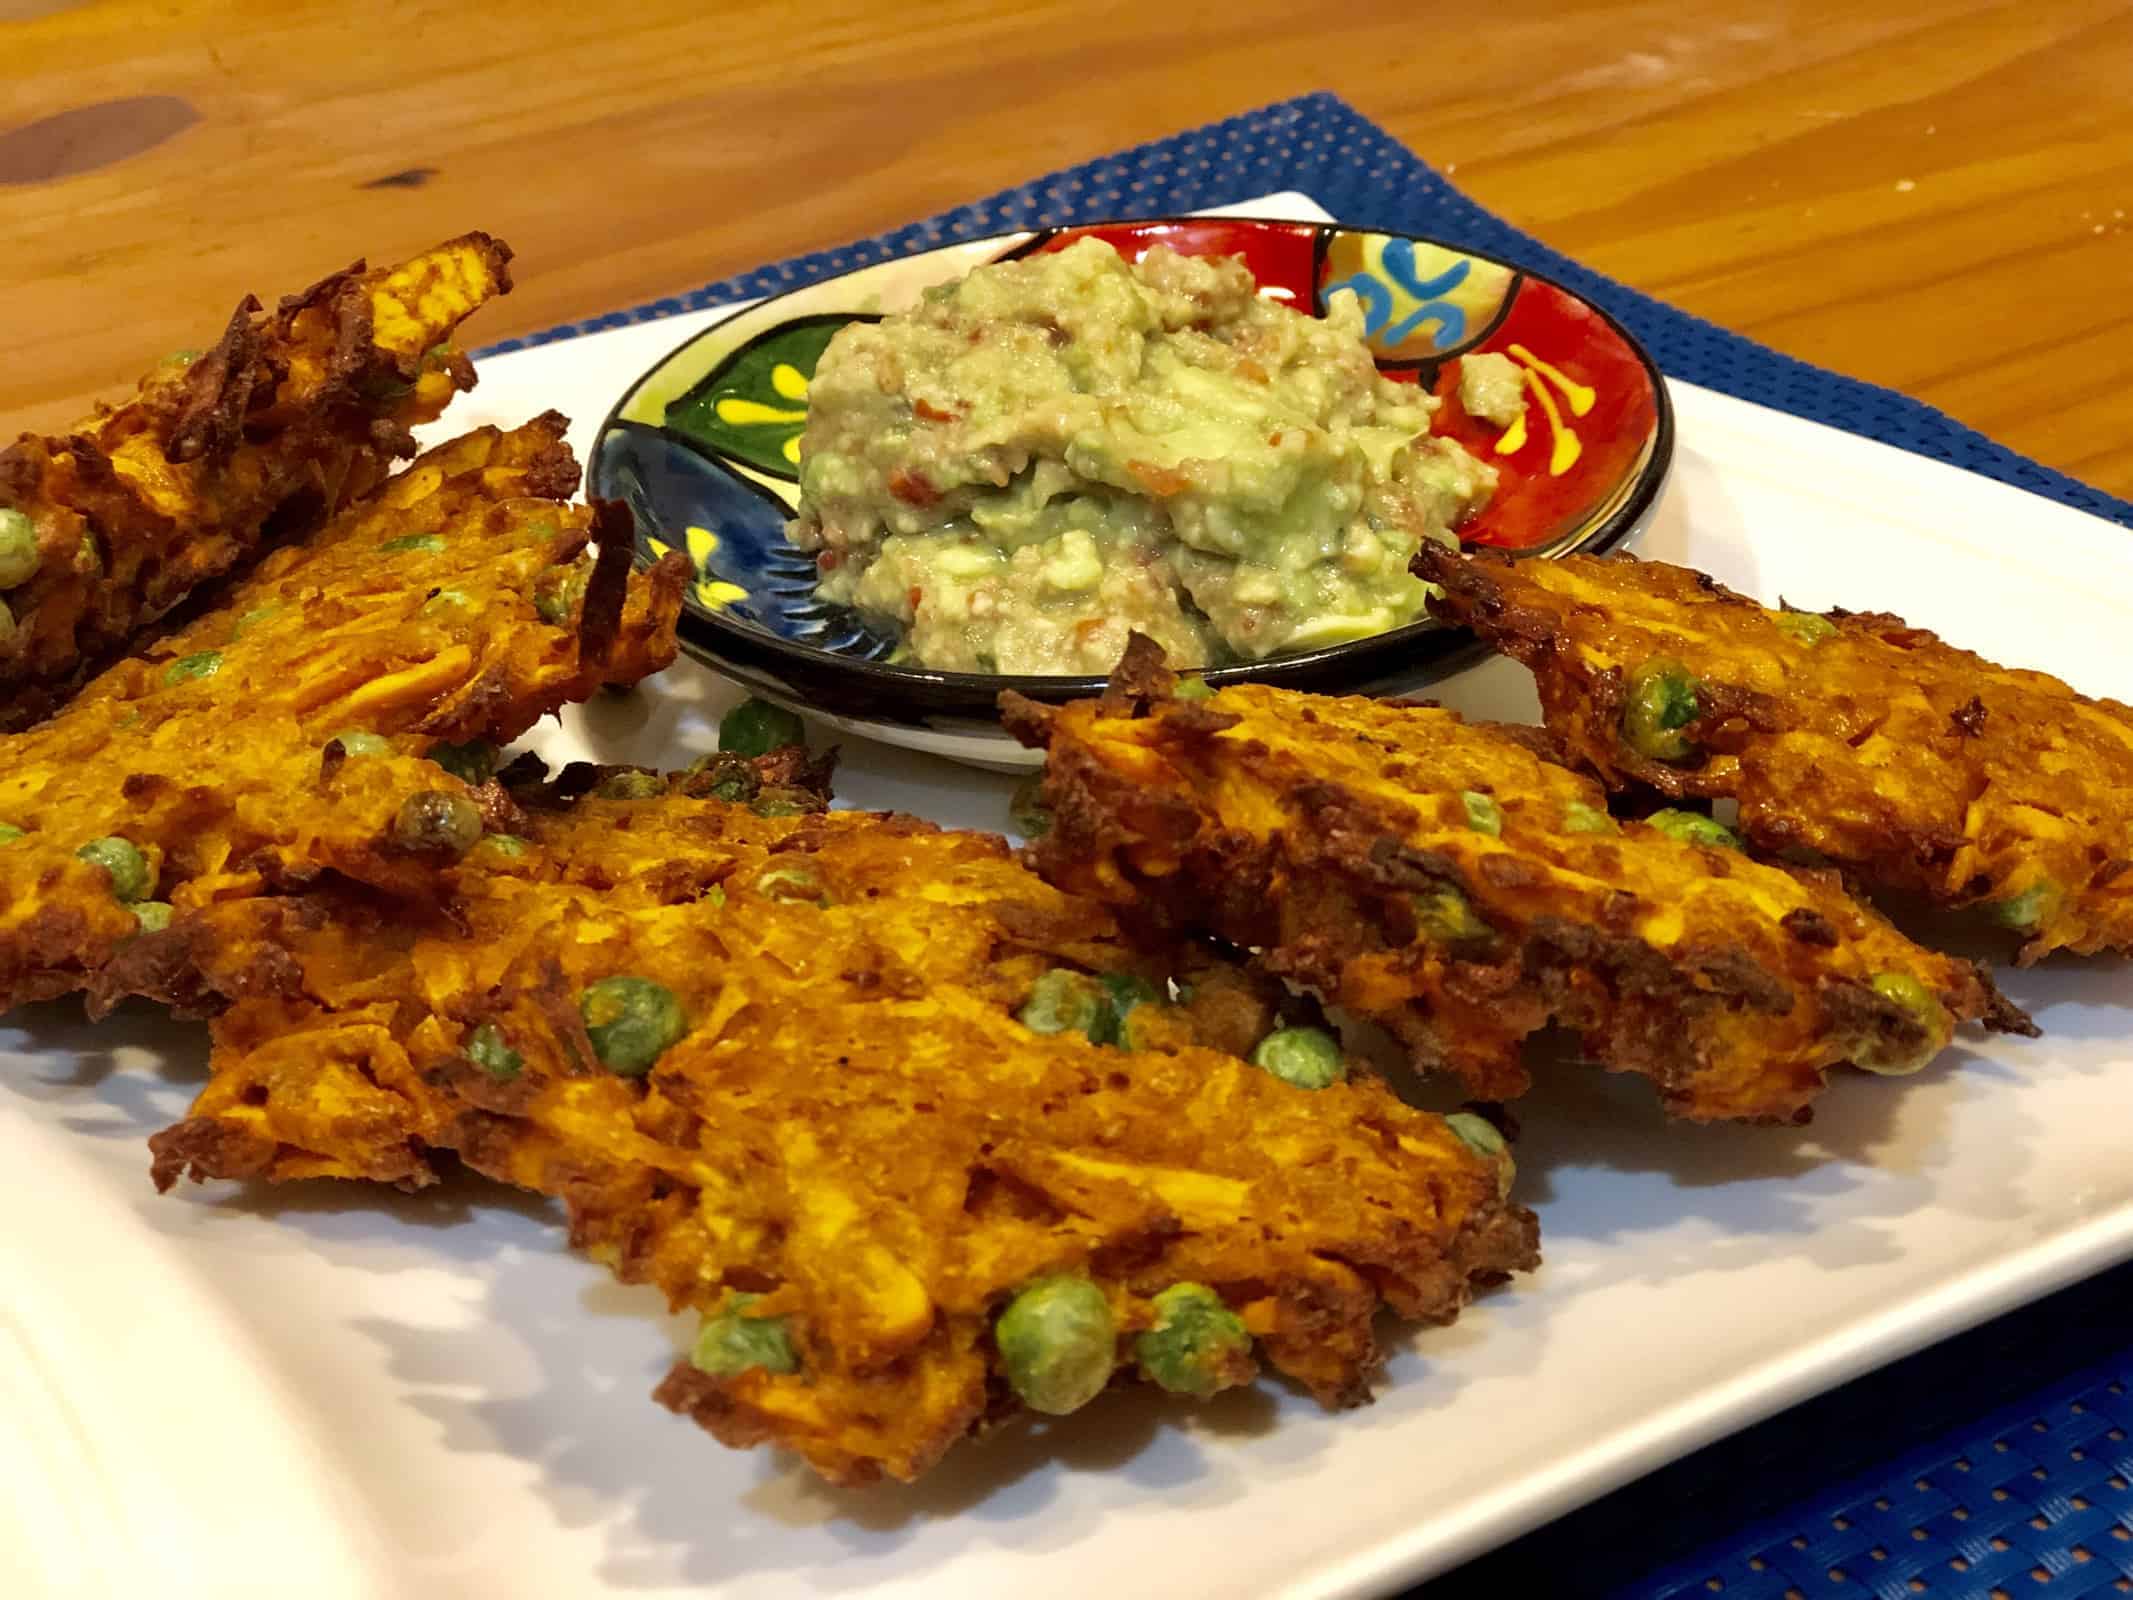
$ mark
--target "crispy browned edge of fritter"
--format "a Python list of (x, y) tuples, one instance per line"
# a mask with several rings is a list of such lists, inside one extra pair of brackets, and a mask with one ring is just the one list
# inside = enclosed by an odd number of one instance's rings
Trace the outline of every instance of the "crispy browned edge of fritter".
[[(1715, 779), (1708, 764), (1676, 765), (1641, 755), (1615, 736), (1630, 693), (1627, 676), (1614, 668), (1593, 676), (1555, 663), (1564, 656), (1562, 629), (1551, 612), (1522, 604), (1508, 592), (1502, 577), (1515, 569), (1515, 559), (1498, 551), (1454, 552), (1426, 548), (1413, 559), (1413, 573), (1438, 587), (1428, 606), (1439, 620), (1469, 629), (1493, 650), (1524, 665), (1535, 677), (1548, 720), (1612, 792), (1677, 799), (1738, 798), (1739, 784)], [(1963, 903), (1948, 893), (1944, 875), (1953, 856), (1966, 842), (1959, 830), (1891, 822), (1872, 833), (1870, 848), (1849, 853), (1839, 867), (1879, 886), (1924, 896), (1942, 905)], [(1699, 689), (1698, 727), (1739, 727), (1761, 733), (1777, 732), (1789, 724), (1774, 696), (1705, 677)], [(1854, 622), (1877, 634), (1898, 633), (1989, 668), (1995, 665), (1889, 613), (1838, 610), (1825, 613), (1840, 622)], [(1646, 563), (1626, 551), (1606, 556), (1606, 563), (1687, 573), (1714, 603), (1759, 612), (1768, 609), (1704, 573), (1670, 563)], [(1797, 830), (1774, 819), (1758, 825), (1754, 843), (1773, 852), (1798, 843)]]
[[(298, 994), (300, 974), (279, 952), (264, 944), (255, 949), (253, 962), (227, 979), (229, 987), (219, 988), (202, 977), (203, 968), (224, 965), (206, 961), (197, 941), (208, 936), (195, 919), (181, 917), (167, 928), (130, 938), (104, 965), (68, 986), (81, 988), (89, 1016), (100, 1019), (129, 998), (150, 999), (184, 1020), (211, 1018), (237, 996)], [(572, 761), (552, 776), (544, 760), (527, 751), (474, 790), (489, 829), (522, 826), (525, 813), (565, 808), (610, 775), (651, 769)], [(760, 781), (811, 795), (826, 810), (838, 754), (834, 747), (817, 754), (793, 745), (750, 759)], [(338, 886), (359, 902), (390, 907), (394, 896), (383, 887), (348, 884), (331, 872), (289, 883), (256, 898), (285, 902), (291, 916), (305, 916), (316, 910), (307, 896), (316, 888)], [(631, 559), (629, 511), (616, 502), (596, 502), (595, 539), (624, 534), (599, 545), (598, 563), (619, 562), (626, 582)], [(599, 620), (594, 616), (590, 582), (581, 615), (581, 648), (590, 650)], [(674, 565), (683, 559), (671, 553), (654, 569), (667, 582), (680, 582)], [(611, 645), (627, 589), (617, 587), (613, 616), (605, 623)], [(449, 902), (435, 908), (449, 918)]]
[[(1203, 704), (1172, 699), (1176, 678), (1154, 641), (1135, 635), (1100, 701), (1107, 715), (1139, 718), (1160, 704), (1167, 722), (1189, 736), (1195, 729), (1211, 735), (1235, 724), (1235, 716)], [(1107, 795), (1118, 780), (1092, 756), (1071, 756), (1067, 774), (1047, 792), (1056, 809), (1053, 830), (1026, 854), (1042, 873), (1047, 844), (1060, 836), (1100, 841), (1110, 832)], [(1547, 948), (1556, 960), (1543, 966), (1543, 982), (1559, 981), (1562, 970), (1603, 968), (1631, 974), (1648, 968), (1654, 956), (1641, 940), (1621, 938), (1600, 927), (1558, 920), (1535, 930), (1536, 948)], [(1189, 895), (1198, 910), (1188, 920), (1235, 937), (1241, 929), (1266, 925), (1267, 908), (1249, 886), (1255, 875), (1241, 857), (1234, 872), (1216, 871), (1195, 876)], [(2040, 1031), (2027, 1015), (2000, 992), (1983, 963), (1966, 963), (1974, 982), (1971, 1005), (1957, 1014), (1959, 1020), (1976, 1020), (1990, 1031), (2034, 1036)], [(1027, 746), (1048, 747), (1053, 710), (1009, 690), (1001, 696), (1002, 723)], [(1861, 993), (1857, 1028), (1880, 1031), (1896, 1049), (1914, 1046), (1924, 1037), (1902, 1009)], [(1468, 725), (1509, 740), (1544, 760), (1583, 772), (1581, 764), (1563, 759), (1555, 735), (1531, 726), (1476, 722)], [(1624, 1036), (1611, 1055), (1648, 1064), (1635, 1067), (1667, 1093), (1674, 1080), (1660, 1066), (1670, 1055), (1663, 1038)], [(1418, 889), (1434, 885), (1427, 863), (1396, 851), (1356, 861), (1361, 876), (1390, 882), (1411, 874)], [(1766, 992), (1757, 975), (1717, 961), (1704, 974), (1752, 1003), (1775, 1004), (1783, 998)], [(1818, 879), (1840, 893), (1846, 889), (1840, 874), (1827, 870), (1773, 865), (1797, 877)], [(1198, 826), (1198, 813), (1181, 804), (1176, 817), (1181, 832)], [(1810, 1113), (1804, 1101), (1788, 1116), (1760, 1119), (1805, 1122)], [(1170, 918), (1177, 914), (1158, 892), (1150, 906)], [(1146, 806), (1149, 797), (1135, 790), (1135, 803)], [(1309, 982), (1325, 975), (1293, 973)]]
[[(76, 625), (75, 664), (61, 675), (0, 680), (0, 733), (20, 730), (48, 716), (142, 636), (204, 586), (246, 569), (263, 551), (312, 533), (339, 508), (318, 502), (308, 479), (298, 476), (286, 497), (229, 564), (188, 574), (170, 594), (155, 591), (152, 578), (184, 569), (184, 563), (158, 563), (145, 593), (136, 594), (115, 627), (87, 606)], [(245, 418), (254, 392), (281, 381), (258, 316), (264, 308), (255, 294), (243, 296), (214, 346), (200, 355), (171, 389), (139, 392), (121, 404), (143, 407), (147, 429), (162, 436), (164, 458), (177, 465), (226, 461), (242, 444)], [(272, 321), (284, 327), (305, 309), (332, 304), (336, 330), (325, 381), (294, 426), (331, 429), (319, 420), (338, 407), (358, 403), (363, 385), (382, 375), (376, 357), (366, 260), (360, 259), (278, 302)], [(168, 521), (124, 483), (97, 442), (85, 432), (24, 436), (0, 450), (0, 506), (31, 500), (55, 446), (74, 454), (83, 480), (97, 493), (96, 513), (107, 526), (148, 530)], [(372, 417), (362, 439), (383, 469), (416, 453), (412, 430), (388, 418)], [(492, 299), (512, 292), (510, 245), (476, 229), (435, 248), (465, 244), (483, 252), (497, 281)], [(475, 387), (475, 369), (466, 354), (454, 351), (450, 368), (456, 393)]]
[[(1540, 681), (1559, 645), (1557, 625), (1547, 614), (1521, 607), (1507, 598), (1496, 574), (1519, 559), (1494, 550), (1466, 554), (1425, 547), (1412, 561), (1413, 572), (1442, 591), (1428, 600), (1432, 613), (1448, 623), (1473, 629), (1490, 647), (1527, 667)], [(1611, 729), (1620, 722), (1627, 685), (1618, 674), (1589, 699), (1581, 699), (1576, 728), (1548, 727), (1569, 765), (1602, 783), (1610, 792), (1646, 802), (1731, 797), (1728, 785), (1696, 782), (1700, 772), (1648, 759), (1597, 733), (1590, 721)], [(1930, 832), (1890, 830), (1871, 874), (1856, 862), (1819, 868), (1859, 900), (1869, 877), (1933, 897), (1934, 880), (1916, 865), (1960, 845)], [(1974, 961), (1986, 998), (1980, 1021), (1990, 1032), (2036, 1037), (2042, 1033), (2033, 1020), (1998, 988), (1985, 962)], [(1767, 697), (1729, 686), (1712, 685), (1708, 716), (1716, 721), (1738, 716), (1759, 727), (1772, 721), (1757, 708)], [(1762, 611), (1760, 604), (1695, 571), (1698, 588), (1727, 602)], [(1830, 615), (1917, 632), (1892, 614), (1837, 612)], [(1751, 855), (1774, 861), (1787, 840), (1750, 838)], [(1605, 559), (1636, 566), (1640, 559), (1624, 551)], [(1814, 869), (1790, 866), (1798, 874)]]
[[(25, 948), (32, 955), (62, 961), (39, 980), (17, 981), (0, 993), (0, 1014), (13, 1007), (81, 991), (91, 1019), (101, 1019), (130, 997), (164, 1004), (182, 1019), (212, 1015), (221, 1003), (205, 989), (183, 947), (158, 933), (130, 937), (107, 962), (87, 974), (63, 962), (86, 940), (85, 914), (76, 906), (49, 907)], [(624, 502), (595, 499), (586, 540), (594, 549), (594, 563), (579, 610), (576, 636), (580, 673), (604, 667), (628, 644), (625, 629), (635, 558), (634, 518)], [(521, 431), (545, 429), (552, 437), (527, 467), (525, 488), (540, 497), (562, 499), (577, 488), (580, 468), (564, 436), (569, 420), (553, 409), (523, 424)], [(643, 571), (650, 615), (671, 614), (690, 576), (687, 559), (671, 551)], [(488, 828), (506, 825), (522, 795), (491, 780), (474, 791)], [(819, 771), (786, 755), (777, 770), (794, 772), (789, 785), (805, 789), (818, 781), (826, 800), (831, 755)], [(516, 763), (520, 783), (548, 804), (538, 760), (529, 756)], [(558, 782), (581, 781), (577, 794), (593, 786), (605, 770), (574, 762)], [(656, 672), (673, 661), (678, 646), (671, 630), (648, 658)], [(326, 777), (345, 755), (331, 744), (322, 759)], [(309, 881), (271, 885), (269, 893), (301, 891)], [(477, 698), (465, 708), (479, 715), (496, 697)], [(466, 729), (452, 729), (448, 736), (470, 737)]]
[[(1445, 624), (1468, 628), (1492, 650), (1519, 662), (1540, 679), (1561, 645), (1560, 630), (1550, 613), (1521, 605), (1509, 597), (1497, 574), (1512, 570), (1516, 560), (1504, 552), (1487, 550), (1462, 553), (1432, 547), (1418, 552), (1410, 566), (1415, 575), (1439, 589), (1427, 599), (1431, 614)], [(1673, 765), (1642, 756), (1613, 739), (1598, 737), (1596, 726), (1614, 727), (1623, 711), (1628, 686), (1618, 675), (1580, 702), (1593, 714), (1572, 729), (1560, 727), (1552, 706), (1548, 724), (1612, 792), (1633, 792), (1638, 785), (1669, 800), (1727, 797), (1725, 786), (1701, 782), (1702, 769)], [(1771, 697), (1730, 685), (1709, 682), (1700, 692), (1709, 702), (1697, 720), (1713, 724), (1736, 718), (1757, 729), (1773, 724)], [(1699, 590), (1721, 601), (1761, 611), (1761, 605), (1700, 572), (1693, 572)], [(1905, 628), (1900, 618), (1878, 613), (1834, 613)], [(1644, 564), (1633, 553), (1615, 552), (1604, 559), (1630, 568)], [(1540, 686), (1544, 703), (1555, 685), (1552, 680)], [(1920, 845), (1946, 843), (1920, 838)]]

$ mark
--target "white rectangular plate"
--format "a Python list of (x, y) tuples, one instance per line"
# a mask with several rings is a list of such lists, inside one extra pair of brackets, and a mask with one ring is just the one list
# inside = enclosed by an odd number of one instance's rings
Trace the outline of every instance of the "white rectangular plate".
[[(468, 1179), (411, 1198), (330, 1185), (258, 1195), (223, 1186), (153, 1195), (143, 1140), (181, 1114), (203, 1067), (202, 1033), (142, 1010), (90, 1031), (70, 1005), (35, 1008), (0, 1027), (0, 1595), (579, 1596), (607, 1593), (747, 1596), (1362, 1595), (1439, 1570), (1761, 1415), (2133, 1253), (2133, 1168), (2124, 1157), (2133, 992), (2122, 964), (2072, 962), (2006, 978), (2048, 1033), (2037, 1042), (1974, 1039), (1913, 1080), (1844, 1079), (1805, 1131), (1668, 1128), (1644, 1084), (1566, 1073), (1523, 1104), (1520, 1195), (1541, 1214), (1546, 1265), (1441, 1329), (1402, 1340), (1374, 1408), (1334, 1417), (1271, 1385), (1198, 1410), (1114, 1394), (1075, 1418), (963, 1448), (921, 1486), (834, 1492), (772, 1455), (730, 1453), (648, 1400), (680, 1337), (655, 1300), (568, 1256), (550, 1208)], [(1895, 610), (1985, 653), (2050, 669), (2092, 693), (2133, 694), (2133, 535), (2055, 504), (1823, 427), (1677, 383), (1681, 443), (1673, 487), (1641, 550), (1699, 566), (1761, 598)], [(580, 447), (614, 395), (701, 317), (633, 328), (492, 360), (452, 427), (560, 406), (581, 418)], [(576, 712), (535, 742), (548, 753), (674, 764), (705, 748), (732, 690), (684, 662), (642, 694)], [(989, 829), (1003, 826), (1009, 780), (851, 742), (838, 781), (843, 801)], [(1498, 661), (1457, 680), (1447, 698), (1471, 712), (1533, 717), (1524, 674)], [(1318, 214), (1296, 196), (1268, 208)]]

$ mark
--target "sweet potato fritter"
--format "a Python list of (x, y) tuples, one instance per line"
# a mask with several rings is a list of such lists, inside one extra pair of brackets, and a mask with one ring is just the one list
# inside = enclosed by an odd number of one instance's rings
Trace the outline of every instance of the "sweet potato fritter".
[[(306, 544), (277, 550), (212, 613), (101, 675), (54, 719), (0, 742), (0, 1008), (81, 988), (137, 933), (178, 907), (301, 884), (326, 870), (386, 888), (426, 896), (482, 821), (508, 828), (511, 807), (484, 779), (472, 741), (509, 741), (546, 713), (607, 683), (632, 683), (671, 661), (684, 566), (679, 560), (631, 580), (627, 519), (561, 503), (578, 472), (553, 414), (508, 434), (484, 428), (429, 452)], [(182, 1002), (183, 976), (132, 963), (127, 986)], [(583, 553), (597, 534), (599, 561)]]
[[(1017, 1404), (1068, 1411), (1130, 1367), (1173, 1285), (1194, 1283), (1235, 1340), (1192, 1393), (1250, 1380), (1256, 1354), (1333, 1405), (1366, 1399), (1379, 1304), (1416, 1319), (1450, 1320), (1476, 1284), (1534, 1264), (1532, 1215), (1503, 1202), (1510, 1160), (1364, 1078), (1309, 1091), (1198, 1043), (1189, 1010), (1153, 999), (1125, 1011), (1122, 1050), (1017, 1010), (1069, 974), (1162, 976), (1098, 907), (1052, 890), (1016, 864), (1002, 841), (881, 814), (768, 815), (689, 793), (694, 777), (640, 798), (589, 797), (558, 811), (526, 803), (525, 850), (461, 873), (451, 915), (416, 924), (354, 891), (203, 907), (154, 938), (186, 944), (235, 1002), (215, 1023), (212, 1078), (188, 1120), (154, 1140), (157, 1178), (346, 1175), (421, 1182), (432, 1151), (567, 1203), (573, 1242), (631, 1282), (651, 1282), (705, 1322), (657, 1396), (737, 1448), (774, 1441), (838, 1483), (919, 1475), (959, 1438)], [(1067, 1389), (994, 1324), (1032, 1285), (1080, 1302), (1084, 1366)], [(642, 1035), (617, 1040), (594, 999), (617, 980), (636, 985)]]
[(1520, 1043), (1552, 1022), (1575, 1030), (1603, 1065), (1652, 1077), (1669, 1112), (1690, 1119), (1802, 1120), (1831, 1067), (1847, 1061), (1883, 1071), (1913, 1071), (1947, 1043), (1958, 1020), (2027, 1027), (1974, 966), (1918, 947), (1843, 893), (1833, 874), (1786, 872), (1724, 847), (1683, 841), (1647, 823), (1614, 823), (1598, 786), (1513, 737), (1436, 707), (1314, 697), (1248, 685), (1181, 699), (1153, 651), (1135, 648), (1105, 698), (1051, 710), (1008, 696), (1009, 724), (1027, 743), (1050, 749), (1044, 791), (1055, 820), (1032, 854), (1047, 879), (1120, 907), (1147, 906), (1169, 927), (1205, 930), (1263, 953), (1269, 969), (1392, 1031), (1422, 1067), (1452, 1070), (1482, 1098), (1505, 1099), (1529, 1087)]
[[(2133, 950), (2133, 706), (2085, 697), (2045, 673), (2001, 667), (1888, 615), (1769, 610), (1689, 569), (1625, 558), (1530, 562), (1424, 558), (1416, 572), (1443, 587), (1438, 613), (1466, 625), (1535, 672), (1547, 722), (1614, 787), (1635, 780), (1666, 795), (1734, 798), (1743, 830), (1763, 848), (1811, 850), (1879, 886), (1923, 894), (1948, 906), (1988, 905), (1999, 922), (2025, 936), (2024, 964), (2053, 951)], [(1633, 705), (1656, 664), (1676, 673), (1678, 708), (1661, 738), (1632, 739)]]
[(0, 594), (0, 731), (19, 729), (47, 714), (88, 674), (206, 581), (233, 571), (264, 542), (303, 534), (342, 505), (374, 488), (397, 458), (415, 453), (410, 429), (439, 415), (456, 392), (474, 385), (473, 366), (447, 344), (458, 324), (489, 298), (509, 291), (508, 247), (484, 234), (471, 232), (392, 268), (367, 271), (360, 262), (265, 312), (247, 296), (215, 347), (189, 360), (171, 357), (142, 380), (134, 399), (99, 411), (65, 436), (24, 436), (0, 454), (0, 514), (34, 539), (34, 567), (18, 577), (18, 560)]

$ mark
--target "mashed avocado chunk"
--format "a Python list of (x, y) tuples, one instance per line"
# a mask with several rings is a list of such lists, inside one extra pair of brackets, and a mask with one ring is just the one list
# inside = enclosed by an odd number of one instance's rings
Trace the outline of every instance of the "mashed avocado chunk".
[(1184, 257), (1158, 246), (1136, 265), (1093, 238), (1059, 251), (977, 268), (905, 313), (839, 330), (812, 377), (792, 543), (818, 555), (820, 595), (901, 627), (900, 660), (945, 670), (1100, 674), (1115, 665), (1133, 628), (1152, 635), (1180, 667), (1250, 660), (1379, 633), (1420, 616), (1426, 589), (1407, 569), (1421, 539), (1452, 540), (1451, 528), (1488, 499), (1495, 473), (1450, 440), (1429, 436), (1435, 398), (1379, 374), (1361, 337), (1362, 313), (1350, 295), (1335, 296), (1323, 321), (1261, 298), (1242, 260)]
[(1461, 406), (1470, 416), (1507, 428), (1521, 416), (1524, 405), (1525, 375), (1523, 369), (1508, 356), (1496, 353), (1476, 353), (1465, 356), (1459, 363), (1458, 390)]

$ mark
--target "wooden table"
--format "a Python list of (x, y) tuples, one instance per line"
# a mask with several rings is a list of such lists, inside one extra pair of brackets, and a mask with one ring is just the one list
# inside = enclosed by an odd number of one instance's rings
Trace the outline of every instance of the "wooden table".
[(1312, 88), (1333, 87), (1508, 219), (1605, 272), (1809, 360), (1915, 393), (2048, 464), (2133, 496), (2133, 336), (2125, 331), (2133, 255), (2133, 12), (2122, 1), (1738, 0), (1702, 7), (1658, 0), (1469, 7), (1461, 22), (1399, 0), (1320, 5), (1188, 0), (820, 0), (816, 5), (477, 5), (0, 0), (0, 224), (8, 262), (0, 304), (0, 415), (10, 427), (59, 426), (172, 348), (206, 344), (242, 291), (282, 292), (364, 253), (380, 260), (478, 225), (518, 248), (520, 289), (475, 325), (487, 339), (654, 297), (801, 251), (885, 229), (1091, 156)]

